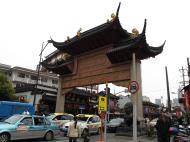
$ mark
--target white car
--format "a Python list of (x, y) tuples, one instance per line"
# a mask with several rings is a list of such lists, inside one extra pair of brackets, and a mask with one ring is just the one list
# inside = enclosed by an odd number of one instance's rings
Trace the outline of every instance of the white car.
[[(93, 133), (98, 133), (98, 134), (100, 133), (101, 123), (100, 119), (98, 115), (90, 115), (82, 114), (78, 114), (77, 116), (76, 114), (77, 120), (77, 125), (79, 126), (81, 134), (81, 136), (86, 135)], [(63, 131), (65, 135), (66, 135), (71, 122), (67, 122), (69, 123), (65, 123), (60, 129), (62, 133)]]
[(156, 118), (150, 121), (150, 127), (155, 127), (157, 122), (158, 118)]
[(48, 119), (52, 122), (56, 124), (60, 127), (66, 123), (72, 121), (74, 117), (72, 114), (62, 113), (52, 113), (54, 114), (49, 114), (51, 115), (47, 116), (47, 120)]
[(124, 122), (124, 118), (113, 118), (115, 119), (111, 119), (107, 125), (106, 125), (109, 132), (116, 132), (118, 127), (120, 127)]

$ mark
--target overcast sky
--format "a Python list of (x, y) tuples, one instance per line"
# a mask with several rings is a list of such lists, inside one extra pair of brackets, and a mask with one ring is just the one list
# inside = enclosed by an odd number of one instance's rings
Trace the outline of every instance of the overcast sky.
[[(0, 63), (11, 65), (12, 67), (17, 66), (33, 69), (35, 69), (39, 61), (39, 54), (41, 49), (42, 43), (50, 39), (50, 35), (55, 41), (65, 41), (67, 36), (71, 37), (75, 36), (78, 29), (82, 27), (82, 32), (104, 23), (109, 19), (111, 14), (116, 12), (119, 2), (121, 2), (119, 17), (123, 28), (130, 32), (133, 28), (137, 28), (141, 33), (145, 17), (147, 20), (147, 29), (146, 33), (147, 41), (151, 46), (159, 46), (166, 40), (163, 52), (155, 58), (151, 58), (142, 61), (142, 83), (143, 95), (149, 96), (152, 101), (156, 98), (163, 96), (165, 100), (167, 95), (166, 88), (165, 65), (168, 69), (170, 88), (170, 92), (176, 92), (182, 79), (179, 69), (183, 66), (187, 69), (187, 58), (190, 54), (190, 49), (189, 45), (190, 37), (190, 22), (189, 18), (190, 8), (189, 9), (190, 1), (188, 0), (119, 0), (90, 0), (32, 0), (0, 0)], [(47, 55), (56, 49), (52, 45), (48, 45), (42, 56)], [(171, 94), (171, 99), (177, 96), (172, 94)]]

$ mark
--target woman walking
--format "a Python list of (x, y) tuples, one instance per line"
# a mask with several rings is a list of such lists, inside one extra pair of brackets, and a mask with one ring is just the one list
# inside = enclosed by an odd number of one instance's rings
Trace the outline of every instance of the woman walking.
[(77, 119), (78, 118), (74, 117), (74, 121), (70, 123), (68, 130), (67, 136), (69, 137), (69, 142), (77, 142), (77, 139), (80, 135), (80, 130), (78, 125), (77, 124)]

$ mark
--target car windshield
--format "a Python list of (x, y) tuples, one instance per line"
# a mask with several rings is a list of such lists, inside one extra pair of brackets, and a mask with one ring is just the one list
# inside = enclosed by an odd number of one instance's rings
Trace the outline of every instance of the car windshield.
[(14, 124), (19, 121), (22, 117), (21, 115), (14, 115), (9, 117), (2, 122), (5, 122), (10, 124)]
[(77, 121), (85, 121), (86, 122), (88, 118), (89, 117), (77, 117)]

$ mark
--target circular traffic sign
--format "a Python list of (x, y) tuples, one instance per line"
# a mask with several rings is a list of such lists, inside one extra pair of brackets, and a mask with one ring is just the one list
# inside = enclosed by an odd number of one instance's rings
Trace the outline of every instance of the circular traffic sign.
[(139, 86), (137, 81), (131, 81), (128, 86), (128, 90), (131, 94), (135, 94), (139, 89)]

